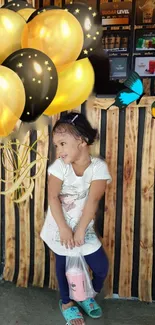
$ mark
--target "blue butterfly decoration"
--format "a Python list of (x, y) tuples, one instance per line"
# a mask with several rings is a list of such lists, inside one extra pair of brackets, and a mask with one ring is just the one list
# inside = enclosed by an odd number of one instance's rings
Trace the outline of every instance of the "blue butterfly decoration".
[(143, 84), (138, 74), (134, 71), (135, 72), (132, 72), (130, 76), (124, 83), (124, 84), (126, 88), (118, 93), (115, 99), (115, 102), (107, 108), (107, 110), (112, 106), (116, 106), (122, 109), (126, 108), (128, 105), (135, 101), (137, 102), (137, 104), (139, 103), (144, 94), (144, 91)]

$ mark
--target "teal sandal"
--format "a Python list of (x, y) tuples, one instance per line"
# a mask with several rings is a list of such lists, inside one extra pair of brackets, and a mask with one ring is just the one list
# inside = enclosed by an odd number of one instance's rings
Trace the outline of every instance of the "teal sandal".
[(78, 304), (86, 313), (88, 315), (92, 318), (98, 318), (102, 317), (102, 310), (101, 308), (94, 299), (95, 298), (90, 298), (86, 300), (81, 302), (77, 302)]
[(83, 315), (81, 313), (78, 308), (79, 307), (75, 307), (75, 306), (69, 308), (65, 310), (62, 309), (62, 301), (60, 299), (59, 303), (59, 306), (62, 314), (67, 323), (66, 325), (71, 325), (71, 321), (77, 319), (82, 319), (84, 321)]

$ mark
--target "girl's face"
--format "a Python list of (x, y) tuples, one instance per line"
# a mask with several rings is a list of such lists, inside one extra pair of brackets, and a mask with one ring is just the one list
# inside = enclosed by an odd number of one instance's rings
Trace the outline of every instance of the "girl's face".
[(75, 162), (78, 158), (78, 156), (79, 156), (83, 146), (83, 142), (81, 138), (76, 138), (72, 135), (64, 131), (65, 132), (55, 132), (53, 135), (53, 142), (55, 146), (57, 153), (57, 157), (59, 157), (67, 164)]

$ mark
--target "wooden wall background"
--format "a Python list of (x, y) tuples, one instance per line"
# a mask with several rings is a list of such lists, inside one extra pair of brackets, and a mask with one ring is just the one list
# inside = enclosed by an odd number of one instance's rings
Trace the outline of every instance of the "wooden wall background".
[[(88, 101), (86, 106), (82, 105), (80, 109), (82, 113), (87, 115), (92, 124), (100, 129), (100, 141), (92, 147), (92, 153), (106, 158), (113, 180), (109, 186), (104, 199), (100, 205), (100, 213), (97, 219), (98, 228), (103, 238), (103, 244), (110, 259), (110, 268), (106, 283), (107, 297), (111, 297), (113, 293), (117, 293), (121, 297), (137, 297), (141, 300), (150, 302), (155, 298), (155, 195), (154, 187), (155, 171), (155, 121), (151, 116), (151, 105), (155, 97), (146, 97), (141, 100), (142, 108), (132, 105), (125, 110), (120, 111), (114, 106), (107, 112), (103, 109), (110, 105), (109, 100), (96, 98), (95, 102)], [(54, 256), (40, 239), (40, 231), (44, 221), (47, 197), (46, 180), (46, 169), (41, 177), (36, 180), (32, 199), (25, 203), (21, 204), (19, 209), (12, 202), (9, 196), (1, 196), (0, 233), (0, 271), (6, 281), (14, 281), (17, 285), (25, 287), (29, 284), (41, 287), (46, 285), (53, 289), (57, 289), (57, 282), (55, 276), (55, 263)], [(48, 165), (54, 158), (51, 135), (51, 126), (46, 126), (43, 133), (48, 136), (45, 141), (41, 139), (37, 145), (37, 150), (43, 155), (49, 158)], [(40, 131), (32, 131), (25, 136), (25, 143), (31, 143), (40, 135)], [(150, 79), (144, 79), (145, 93), (150, 95)], [(5, 172), (1, 163), (0, 172), (3, 178), (10, 180), (10, 173)], [(56, 0), (49, 3), (62, 6), (62, 0)], [(32, 153), (28, 159), (32, 161), (36, 157)], [(58, 117), (52, 116), (52, 126)], [(41, 5), (48, 5), (49, 1), (45, 0)], [(31, 171), (31, 175), (35, 173), (35, 168)], [(1, 183), (2, 191), (5, 184)], [(0, 0), (1, 5), (4, 0)]]
[[(78, 110), (87, 115), (92, 124), (100, 130), (100, 141), (91, 148), (92, 154), (105, 156), (114, 181), (108, 186), (104, 201), (100, 203), (100, 213), (96, 220), (100, 234), (104, 233), (103, 244), (110, 259), (110, 268), (106, 283), (107, 297), (112, 297), (112, 293), (117, 293), (121, 297), (137, 297), (141, 300), (150, 302), (155, 298), (155, 224), (154, 219), (155, 197), (154, 185), (155, 167), (155, 121), (151, 115), (151, 105), (155, 97), (144, 97), (141, 101), (142, 108), (132, 105), (125, 110), (120, 111), (114, 106), (107, 113), (104, 109), (109, 106), (112, 101), (96, 98), (95, 102), (90, 100)], [(1, 265), (4, 264), (3, 278), (7, 281), (14, 281), (17, 285), (25, 287), (29, 284), (41, 287), (47, 285), (53, 289), (57, 289), (57, 282), (55, 276), (55, 264), (54, 255), (44, 244), (40, 238), (40, 231), (44, 222), (46, 194), (46, 168), (43, 174), (36, 182), (32, 200), (21, 204), (19, 210), (11, 201), (9, 195), (1, 198)], [(51, 126), (46, 126), (43, 133), (49, 136), (44, 140), (40, 140), (37, 145), (37, 150), (44, 156), (49, 158), (48, 164), (54, 159), (52, 147)], [(24, 142), (30, 143), (40, 136), (40, 131), (32, 131), (26, 135)], [(11, 173), (5, 172), (5, 179), (11, 180)], [(58, 116), (54, 115), (51, 120), (53, 125)], [(4, 170), (2, 165), (0, 169), (4, 177)], [(29, 161), (36, 157), (30, 154)], [(35, 174), (33, 169), (31, 175)]]

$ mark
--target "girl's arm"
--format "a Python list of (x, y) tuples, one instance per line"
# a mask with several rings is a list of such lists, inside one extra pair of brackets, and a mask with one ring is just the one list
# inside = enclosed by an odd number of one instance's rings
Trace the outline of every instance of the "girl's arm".
[(66, 224), (62, 209), (60, 199), (59, 201), (59, 196), (61, 189), (62, 185), (62, 181), (56, 177), (52, 175), (48, 176), (48, 202), (50, 206), (51, 212), (57, 224), (58, 228), (62, 228), (62, 227), (66, 226)]
[(54, 218), (56, 222), (59, 229), (60, 235), (61, 244), (66, 246), (66, 248), (70, 248), (74, 247), (73, 233), (72, 230), (67, 224), (64, 217), (61, 204), (59, 197), (62, 185), (62, 181), (58, 178), (52, 175), (51, 174), (48, 178), (48, 203), (49, 203), (52, 215)]
[(104, 194), (106, 189), (106, 180), (93, 180), (91, 184), (89, 194), (81, 217), (76, 231), (74, 235), (74, 239), (76, 247), (84, 244), (84, 238), (86, 229), (91, 220), (95, 219), (96, 211), (97, 213), (98, 205), (100, 200)]

